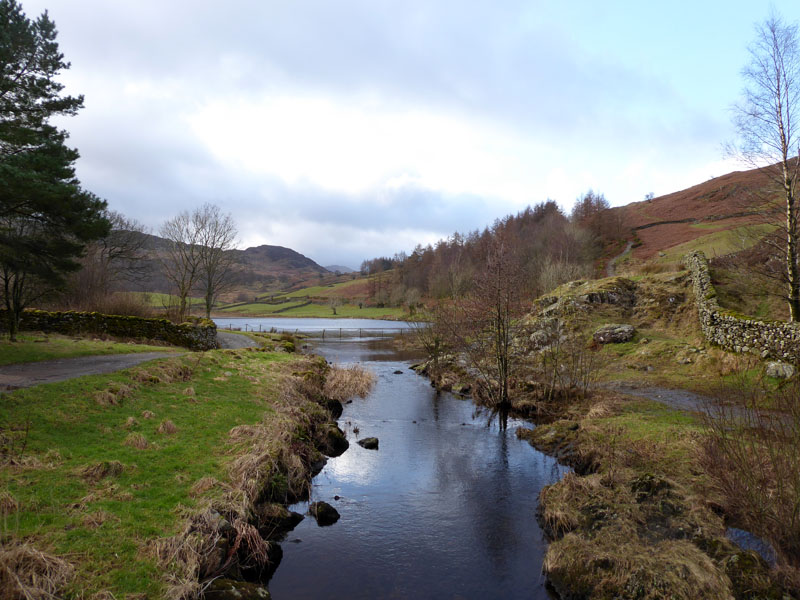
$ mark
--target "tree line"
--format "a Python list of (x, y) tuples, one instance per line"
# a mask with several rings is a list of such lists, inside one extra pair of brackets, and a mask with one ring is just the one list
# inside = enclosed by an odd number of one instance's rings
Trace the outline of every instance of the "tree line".
[(457, 232), (433, 245), (418, 245), (410, 254), (400, 253), (392, 257), (380, 257), (364, 261), (361, 266), (361, 275), (370, 277), (369, 298), (377, 304), (413, 306), (422, 297), (441, 299), (464, 296), (473, 288), (476, 276), (484, 270), (490, 250), (496, 238), (501, 237), (514, 251), (520, 272), (520, 284), (525, 295), (535, 296), (556, 287), (566, 281), (591, 276), (605, 244), (625, 235), (625, 230), (617, 212), (612, 211), (604, 195), (590, 190), (577, 199), (568, 216), (554, 200), (548, 200), (496, 221), (492, 226), (464, 234)]

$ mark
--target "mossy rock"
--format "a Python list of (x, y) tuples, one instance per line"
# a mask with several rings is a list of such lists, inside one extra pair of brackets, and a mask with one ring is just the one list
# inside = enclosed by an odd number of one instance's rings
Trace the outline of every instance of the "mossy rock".
[(379, 442), (378, 438), (374, 437), (368, 437), (360, 440), (357, 443), (364, 448), (370, 450), (379, 450)]
[(326, 502), (322, 501), (312, 503), (309, 507), (309, 514), (316, 519), (319, 526), (329, 526), (339, 521), (340, 515), (336, 509)]
[(318, 430), (316, 438), (316, 446), (318, 450), (327, 456), (332, 457), (341, 456), (349, 447), (349, 443), (343, 431), (334, 423), (329, 423), (321, 426)]

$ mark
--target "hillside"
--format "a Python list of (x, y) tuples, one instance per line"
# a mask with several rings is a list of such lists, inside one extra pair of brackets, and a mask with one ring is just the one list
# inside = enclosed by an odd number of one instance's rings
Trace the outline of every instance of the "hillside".
[[(241, 250), (233, 250), (232, 254), (236, 257), (237, 268), (235, 289), (232, 295), (244, 294), (248, 296), (281, 290), (321, 276), (330, 272), (307, 257), (289, 248), (269, 245), (262, 245)], [(162, 237), (143, 233), (144, 239), (144, 247), (148, 257), (145, 261), (146, 265), (146, 275), (140, 280), (128, 284), (128, 290), (167, 293), (172, 291), (169, 282), (161, 275), (160, 258), (165, 250), (167, 242)]]
[(631, 258), (642, 260), (657, 258), (674, 261), (691, 249), (705, 245), (704, 250), (712, 257), (740, 250), (756, 241), (757, 237), (749, 241), (741, 241), (752, 226), (759, 226), (762, 235), (769, 230), (764, 214), (767, 207), (776, 197), (768, 177), (759, 170), (733, 172), (707, 181), (689, 188), (652, 199), (633, 203), (612, 210), (632, 232), (635, 242)]

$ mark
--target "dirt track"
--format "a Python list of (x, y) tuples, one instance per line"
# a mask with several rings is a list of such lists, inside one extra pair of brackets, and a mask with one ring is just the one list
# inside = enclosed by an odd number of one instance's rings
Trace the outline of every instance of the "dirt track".
[(175, 353), (159, 352), (138, 353), (80, 357), (0, 366), (0, 390), (9, 390), (36, 385), (62, 381), (82, 376), (108, 373), (131, 367), (150, 360), (180, 355)]

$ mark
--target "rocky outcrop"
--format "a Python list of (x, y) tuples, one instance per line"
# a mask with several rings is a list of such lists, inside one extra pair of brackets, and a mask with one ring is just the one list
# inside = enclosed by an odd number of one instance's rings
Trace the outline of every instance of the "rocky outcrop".
[(716, 292), (712, 284), (707, 259), (701, 251), (695, 251), (684, 257), (684, 263), (689, 271), (692, 282), (702, 331), (708, 340), (726, 350), (741, 353), (753, 353), (765, 358), (771, 358), (795, 363), (800, 362), (800, 326), (794, 323), (747, 318), (720, 307), (716, 298)]
[(635, 329), (632, 325), (626, 324), (607, 324), (595, 331), (593, 335), (593, 340), (601, 344), (616, 343), (623, 343), (632, 340), (635, 334)]

